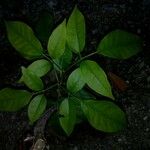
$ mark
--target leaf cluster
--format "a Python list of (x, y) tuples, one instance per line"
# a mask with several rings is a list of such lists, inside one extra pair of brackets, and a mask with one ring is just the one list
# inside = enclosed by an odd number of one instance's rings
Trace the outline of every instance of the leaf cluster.
[[(28, 105), (28, 116), (31, 123), (35, 122), (43, 115), (46, 110), (53, 105), (57, 107), (60, 115), (59, 122), (61, 126), (67, 135), (71, 134), (76, 124), (81, 122), (86, 119), (91, 125), (98, 130), (106, 132), (117, 132), (124, 128), (126, 124), (126, 120), (125, 113), (112, 101), (115, 101), (110, 83), (106, 74), (102, 67), (95, 61), (88, 58), (93, 55), (101, 55), (117, 59), (126, 59), (136, 54), (142, 50), (142, 40), (136, 35), (118, 29), (107, 34), (99, 43), (96, 50), (93, 53), (82, 56), (82, 53), (85, 47), (86, 35), (86, 28), (84, 16), (76, 6), (67, 21), (65, 18), (53, 31), (49, 37), (47, 45), (47, 51), (40, 41), (35, 35), (32, 29), (25, 23), (18, 21), (9, 21), (5, 22), (9, 41), (16, 50), (25, 58), (33, 62), (27, 67), (21, 66), (22, 74), (19, 81), (27, 86), (29, 90), (19, 90), (8, 88), (0, 89), (0, 111), (17, 111)], [(47, 39), (48, 34), (42, 32), (47, 32), (41, 24), (43, 20), (40, 20), (40, 24), (37, 25), (38, 32), (43, 40)], [(52, 72), (53, 72), (55, 78), (54, 83), (46, 84), (44, 77)], [(47, 95), (50, 91), (57, 92), (57, 96), (52, 100), (52, 97)], [(50, 19), (50, 17), (44, 17), (43, 23), (47, 23), (52, 22), (44, 19)], [(106, 97), (97, 99), (97, 94)], [(48, 28), (47, 24), (46, 25), (45, 24), (47, 30)]]

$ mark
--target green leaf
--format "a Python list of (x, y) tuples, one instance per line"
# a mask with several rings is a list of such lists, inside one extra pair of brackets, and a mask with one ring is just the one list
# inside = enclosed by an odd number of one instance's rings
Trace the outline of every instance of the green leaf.
[[(54, 59), (55, 63), (59, 65), (62, 71), (63, 70), (67, 69), (67, 68), (70, 64), (72, 60), (72, 54), (71, 50), (70, 50), (66, 47), (65, 51), (61, 57), (57, 59)], [(60, 72), (60, 69), (54, 64), (55, 69), (59, 70)]]
[(78, 68), (72, 72), (68, 78), (67, 83), (67, 88), (70, 92), (75, 93), (80, 90), (82, 89), (85, 84), (84, 79), (83, 80), (80, 68)]
[(83, 100), (88, 99), (97, 99), (93, 96), (95, 95), (93, 95), (87, 91), (83, 89), (82, 89), (73, 95), (76, 97), (78, 97)]
[(86, 100), (88, 101), (83, 101), (81, 106), (85, 115), (87, 118), (90, 124), (95, 128), (102, 131), (107, 132), (115, 132), (119, 131), (125, 127), (126, 125), (126, 118), (124, 113), (118, 106), (111, 102), (106, 101), (102, 101)]
[(114, 97), (113, 97), (110, 84), (104, 71), (103, 70), (96, 62), (88, 60), (83, 61), (80, 65), (80, 67), (82, 74), (83, 78), (89, 87), (95, 91), (96, 92), (104, 96), (108, 97), (112, 99), (114, 99)]
[(14, 112), (19, 110), (28, 104), (32, 96), (33, 95), (29, 92), (24, 90), (17, 90), (9, 88), (5, 88), (1, 90), (0, 91), (0, 111), (7, 111)]
[[(34, 61), (32, 64), (27, 67), (27, 71), (28, 69), (30, 73), (31, 72), (36, 75), (36, 76), (41, 77), (48, 73), (51, 69), (52, 68), (52, 64), (48, 61), (44, 59), (42, 59), (40, 60)], [(19, 80), (19, 82), (23, 82), (23, 75)]]
[(113, 58), (122, 59), (126, 59), (136, 54), (140, 51), (142, 50), (142, 40), (138, 36), (131, 33), (129, 33), (125, 31), (120, 30), (116, 30), (107, 34), (102, 40), (99, 45), (97, 50), (99, 54)]
[(39, 17), (38, 21), (35, 28), (37, 34), (40, 40), (44, 42), (47, 42), (49, 37), (52, 30), (53, 24), (53, 19), (52, 14), (51, 16), (49, 12), (43, 12)]
[(86, 118), (84, 114), (82, 109), (81, 108), (81, 101), (83, 100), (81, 96), (81, 98), (73, 97), (69, 97), (69, 99), (73, 104), (74, 110), (75, 108), (76, 118), (76, 124), (82, 123), (81, 122), (86, 120)]
[(52, 68), (52, 64), (48, 61), (44, 59), (39, 60), (35, 61), (30, 65), (29, 65), (27, 69), (35, 74), (39, 77), (41, 77), (48, 73), (51, 69)]
[(61, 115), (63, 116), (59, 118), (60, 124), (67, 135), (69, 136), (72, 132), (73, 131), (76, 120), (76, 116), (74, 108), (73, 103), (67, 99), (65, 99), (65, 101), (64, 99), (60, 105), (59, 110), (60, 115)]
[(56, 59), (62, 56), (65, 50), (66, 42), (66, 20), (64, 20), (52, 33), (49, 39), (48, 44), (48, 51), (50, 56), (54, 59)]
[(45, 110), (46, 108), (47, 101), (44, 95), (39, 95), (35, 97), (34, 97), (30, 103), (28, 109), (28, 116), (31, 122), (32, 123), (39, 119)]
[(67, 25), (67, 43), (72, 50), (73, 52), (77, 53), (81, 52), (84, 48), (85, 44), (85, 22), (84, 17), (81, 12), (76, 8), (78, 7), (75, 7), (70, 17), (69, 18)]
[(29, 70), (24, 67), (22, 67), (22, 72), (23, 76), (22, 79), (26, 86), (31, 89), (35, 91), (38, 91), (43, 89), (44, 87), (42, 80), (36, 75)]
[(29, 26), (22, 22), (16, 21), (8, 21), (7, 20), (6, 25), (8, 36), (8, 38), (13, 47), (25, 58), (28, 59), (34, 59), (42, 57), (43, 49), (40, 42), (39, 41), (35, 36), (32, 30)]

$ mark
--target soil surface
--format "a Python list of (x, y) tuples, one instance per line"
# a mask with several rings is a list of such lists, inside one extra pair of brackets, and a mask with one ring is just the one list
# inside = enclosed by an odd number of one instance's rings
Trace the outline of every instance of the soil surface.
[[(114, 89), (114, 94), (121, 108), (126, 112), (128, 124), (126, 129), (118, 133), (110, 134), (103, 133), (95, 130), (86, 124), (77, 126), (73, 134), (67, 139), (63, 140), (52, 138), (48, 128), (46, 130), (46, 135), (49, 146), (51, 150), (115, 150), (150, 150), (150, 60), (150, 0), (77, 0), (79, 1), (71, 0), (24, 0), (20, 1), (18, 0), (5, 0), (0, 2), (0, 78), (0, 88), (8, 87), (23, 88), (18, 84), (16, 83), (20, 76), (20, 68), (23, 64), (25, 66), (30, 63), (24, 59), (12, 48), (7, 39), (3, 20), (21, 20), (33, 27), (37, 19), (42, 11), (49, 11), (54, 17), (54, 24), (55, 26), (62, 21), (64, 17), (68, 17), (76, 3), (86, 18), (87, 32), (87, 51), (91, 51), (94, 50), (100, 40), (106, 34), (114, 29), (123, 29), (130, 32), (138, 34), (143, 39), (144, 43), (143, 51), (137, 55), (127, 60), (121, 61), (109, 59), (106, 58), (109, 70), (121, 77), (128, 84), (128, 88), (124, 93)], [(23, 141), (24, 137), (28, 134), (32, 134), (32, 128), (28, 122), (26, 109), (16, 113), (0, 113), (0, 150), (18, 150), (29, 149)], [(100, 63), (103, 63), (102, 60), (96, 60)]]

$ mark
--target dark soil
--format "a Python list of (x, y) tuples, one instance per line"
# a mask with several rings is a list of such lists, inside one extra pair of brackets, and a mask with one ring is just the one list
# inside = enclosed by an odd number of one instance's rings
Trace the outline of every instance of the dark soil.
[[(126, 129), (125, 129), (119, 133), (111, 134), (102, 133), (93, 129), (88, 125), (84, 124), (76, 128), (73, 134), (67, 140), (54, 140), (47, 128), (46, 133), (50, 149), (59, 150), (63, 149), (66, 150), (137, 150), (150, 150), (150, 60), (150, 0), (125, 0), (127, 1), (119, 0), (80, 0), (76, 1), (64, 0), (65, 1), (57, 0), (5, 0), (0, 2), (0, 88), (6, 87), (6, 86), (18, 88), (21, 86), (15, 83), (19, 79), (20, 73), (20, 66), (29, 64), (29, 62), (25, 60), (12, 48), (7, 39), (3, 20), (22, 20), (24, 21), (33, 27), (37, 19), (41, 12), (46, 10), (52, 13), (55, 21), (54, 24), (57, 25), (64, 17), (68, 16), (76, 3), (85, 16), (87, 27), (87, 51), (94, 50), (100, 39), (111, 30), (120, 28), (137, 34), (144, 40), (144, 49), (141, 53), (134, 57), (124, 61), (120, 61), (107, 59), (107, 63), (109, 70), (121, 77), (128, 83), (128, 90), (124, 92), (119, 92), (114, 89), (114, 94), (120, 105), (127, 115), (128, 124)], [(28, 133), (32, 134), (32, 129), (29, 125), (26, 110), (15, 113), (0, 113), (0, 150), (23, 150), (22, 145), (27, 146), (23, 143), (23, 139)], [(100, 60), (96, 60), (100, 63), (104, 63)]]

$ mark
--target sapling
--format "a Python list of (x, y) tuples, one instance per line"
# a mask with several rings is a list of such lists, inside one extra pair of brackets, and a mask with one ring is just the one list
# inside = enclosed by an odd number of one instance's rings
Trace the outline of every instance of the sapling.
[[(21, 66), (22, 75), (20, 77), (19, 82), (27, 86), (24, 90), (20, 90), (9, 88), (0, 89), (0, 110), (12, 112), (17, 111), (27, 106), (29, 120), (31, 124), (36, 122), (43, 117), (46, 112), (53, 107), (57, 109), (54, 113), (59, 113), (59, 124), (68, 136), (73, 132), (75, 125), (83, 121), (87, 120), (91, 126), (98, 130), (111, 133), (119, 131), (126, 126), (126, 119), (124, 111), (120, 109), (120, 107), (113, 102), (115, 102), (115, 98), (113, 94), (111, 85), (103, 68), (94, 60), (89, 59), (94, 55), (99, 55), (109, 57), (115, 59), (127, 59), (136, 54), (142, 50), (142, 41), (137, 35), (118, 29), (107, 34), (99, 43), (96, 50), (89, 54), (83, 56), (86, 40), (86, 28), (84, 16), (76, 6), (68, 19), (64, 19), (53, 31), (50, 36), (48, 41), (47, 48), (43, 47), (39, 39), (35, 35), (32, 29), (25, 23), (18, 21), (5, 21), (8, 38), (13, 47), (25, 58), (28, 60), (33, 61), (28, 67)], [(50, 81), (53, 76), (54, 80)], [(47, 81), (48, 76), (50, 79)]]

